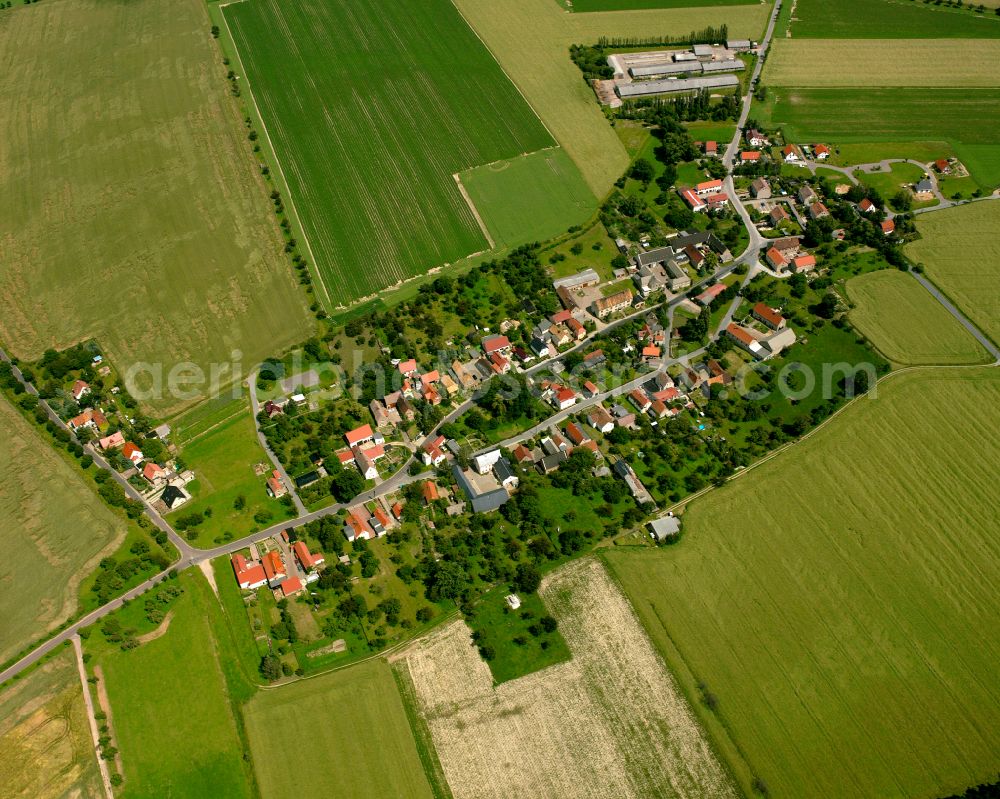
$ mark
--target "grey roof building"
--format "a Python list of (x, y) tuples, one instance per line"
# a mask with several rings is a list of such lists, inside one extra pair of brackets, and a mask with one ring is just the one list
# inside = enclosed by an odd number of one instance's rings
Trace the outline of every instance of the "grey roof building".
[(705, 77), (655, 80), (616, 85), (616, 92), (620, 98), (625, 99), (655, 95), (699, 91), (703, 89), (712, 89), (735, 88), (739, 86), (739, 80), (734, 74), (724, 74)]
[(680, 523), (676, 516), (667, 516), (653, 521), (648, 524), (651, 537), (658, 542), (676, 537), (680, 531)]
[(488, 488), (482, 491), (482, 487), (473, 481), (476, 476), (467, 474), (455, 463), (452, 468), (453, 474), (458, 485), (464, 492), (471, 503), (473, 512), (482, 513), (495, 510), (505, 503), (510, 496), (506, 489), (495, 482), (496, 488)]
[(647, 78), (665, 75), (671, 75), (693, 73), (701, 72), (701, 63), (697, 61), (690, 61), (686, 62), (664, 62), (648, 65), (631, 67), (628, 71), (633, 78)]
[(745, 69), (745, 65), (743, 61), (736, 59), (719, 61), (706, 62), (701, 65), (704, 74), (740, 71)]

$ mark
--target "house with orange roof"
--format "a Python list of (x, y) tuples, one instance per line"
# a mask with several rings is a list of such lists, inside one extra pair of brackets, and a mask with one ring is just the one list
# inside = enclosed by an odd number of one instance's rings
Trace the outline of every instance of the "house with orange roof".
[(422, 484), (422, 493), (425, 504), (429, 505), (440, 498), (440, 494), (436, 485), (433, 481), (425, 480)]
[(801, 149), (797, 145), (789, 144), (782, 149), (782, 155), (785, 162), (789, 163), (796, 162), (800, 162), (804, 160)]
[(374, 434), (370, 424), (366, 424), (345, 433), (345, 438), (348, 446), (352, 448), (356, 446), (361, 446), (374, 441)]
[(808, 271), (814, 269), (817, 263), (816, 258), (812, 255), (807, 253), (794, 258), (792, 262), (792, 266), (794, 270), (799, 272)]
[(267, 481), (266, 490), (269, 496), (276, 499), (279, 499), (287, 494), (287, 488), (284, 483), (278, 470), (273, 470)]
[(401, 362), (397, 366), (399, 373), (405, 377), (411, 377), (416, 375), (418, 371), (418, 366), (416, 360), (412, 358)]
[(823, 144), (816, 144), (813, 149), (813, 156), (815, 160), (824, 160), (828, 158), (830, 154), (830, 150), (829, 147)]
[(302, 581), (297, 577), (291, 577), (281, 582), (279, 586), (283, 599), (303, 591), (304, 587)]
[(694, 188), (695, 193), (699, 196), (703, 196), (714, 193), (722, 189), (723, 183), (722, 179), (713, 179), (696, 184)]
[(522, 443), (519, 443), (512, 451), (512, 456), (518, 463), (533, 462), (534, 458), (531, 450)]
[(735, 323), (730, 323), (726, 329), (727, 336), (743, 349), (757, 359), (762, 360), (768, 357), (769, 353), (748, 330)]
[(425, 465), (432, 466), (436, 466), (443, 462), (447, 456), (444, 450), (446, 440), (443, 435), (438, 435), (434, 437), (428, 437), (422, 445), (422, 459)]
[(641, 349), (641, 357), (643, 362), (647, 364), (661, 357), (661, 351), (660, 347), (653, 345), (647, 345)]
[(699, 212), (705, 209), (706, 205), (696, 193), (690, 188), (681, 189), (679, 193), (681, 197), (689, 206), (693, 212)]
[(895, 227), (894, 221), (891, 219), (886, 219), (881, 224), (881, 228), (884, 235), (888, 236), (894, 233)]
[(123, 434), (119, 431), (103, 438), (98, 441), (99, 448), (106, 451), (112, 449), (125, 445), (125, 440)]
[(716, 141), (709, 140), (704, 142), (704, 153), (707, 155), (711, 155), (713, 156), (718, 154), (718, 145)]
[(646, 394), (639, 389), (633, 389), (629, 394), (629, 398), (639, 411), (643, 413), (647, 411), (652, 403)]
[(867, 197), (862, 199), (858, 206), (861, 212), (866, 214), (874, 212), (878, 210), (876, 205)]
[(482, 341), (482, 347), (485, 354), (490, 355), (494, 353), (498, 353), (504, 355), (508, 354), (511, 348), (511, 344), (509, 340), (506, 336), (499, 335), (495, 336), (489, 336)]
[(566, 425), (566, 433), (568, 437), (573, 443), (574, 445), (579, 446), (590, 438), (576, 422), (571, 422)]
[(157, 464), (153, 462), (149, 462), (145, 466), (142, 473), (144, 478), (153, 485), (155, 485), (165, 480), (167, 472)]
[(753, 317), (764, 323), (768, 327), (772, 330), (778, 330), (786, 327), (786, 321), (784, 317), (774, 309), (770, 307), (764, 302), (758, 302), (753, 308), (751, 312)]
[(325, 559), (323, 555), (318, 553), (311, 553), (306, 543), (300, 540), (291, 545), (293, 552), (302, 569), (308, 572), (313, 570), (325, 563)]
[(287, 569), (281, 557), (280, 553), (276, 550), (272, 550), (264, 555), (261, 562), (269, 587), (274, 588), (278, 586), (287, 576)]
[(559, 410), (564, 410), (574, 405), (577, 401), (577, 395), (573, 390), (567, 387), (562, 386), (554, 388), (553, 403)]
[(759, 162), (761, 158), (761, 151), (742, 151), (740, 154), (740, 163), (742, 164)]
[(403, 505), (400, 501), (396, 501), (391, 507), (391, 511), (396, 520), (401, 520), (403, 513)]
[(132, 442), (127, 442), (124, 446), (122, 452), (123, 457), (129, 460), (136, 466), (144, 460), (144, 456), (141, 450)]
[(231, 557), (231, 562), (236, 580), (240, 588), (244, 590), (253, 590), (267, 584), (268, 581), (264, 570), (261, 565), (254, 563), (248, 563), (242, 554), (236, 553)]
[(775, 247), (771, 247), (766, 254), (766, 259), (769, 265), (776, 270), (781, 271), (789, 264), (782, 252)]
[(594, 397), (599, 393), (599, 389), (596, 384), (589, 380), (586, 380), (583, 385), (583, 387), (586, 393), (588, 398)]
[(73, 430), (78, 430), (85, 427), (96, 428), (93, 416), (93, 410), (88, 408), (78, 415), (69, 420), (66, 424)]

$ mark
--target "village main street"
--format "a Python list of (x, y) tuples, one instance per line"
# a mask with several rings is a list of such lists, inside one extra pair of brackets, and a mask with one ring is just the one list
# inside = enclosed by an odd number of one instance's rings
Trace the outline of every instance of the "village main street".
[[(372, 489), (365, 491), (347, 503), (338, 503), (310, 513), (295, 496), (298, 516), (211, 549), (199, 549), (190, 545), (129, 482), (113, 468), (96, 448), (88, 444), (84, 448), (93, 457), (95, 466), (108, 472), (130, 499), (142, 502), (144, 514), (155, 528), (164, 531), (180, 556), (172, 566), (131, 589), (123, 595), (79, 618), (47, 639), (0, 673), (0, 684), (11, 679), (32, 666), (58, 647), (68, 643), (81, 629), (93, 624), (169, 578), (172, 572), (198, 566), (212, 559), (229, 555), (255, 543), (277, 535), (283, 530), (339, 513), (347, 507), (391, 494), (412, 483), (426, 479), (426, 473), (409, 473), (416, 459), (412, 454), (395, 473)], [(745, 266), (744, 286), (764, 268), (759, 259), (764, 240), (752, 221), (749, 212), (735, 192), (732, 169), (760, 73), (782, 3), (777, 0), (763, 40), (758, 49), (759, 56), (745, 96), (735, 134), (725, 151), (724, 162), (727, 169), (726, 190), (748, 233), (750, 243), (740, 255), (695, 285), (693, 290), (716, 282)], [(626, 393), (650, 379), (657, 370), (652, 370), (622, 385), (613, 387), (567, 409), (553, 414), (530, 429), (499, 444), (508, 446), (532, 436), (591, 405)], [(1000, 364), (1000, 350), (923, 276), (911, 270), (911, 274), (994, 356), (996, 365)], [(529, 377), (551, 367), (555, 362), (591, 345), (596, 337), (651, 311), (650, 306), (601, 327), (567, 351), (524, 370)], [(433, 436), (446, 424), (454, 421), (475, 405), (475, 399), (470, 397), (452, 409), (427, 435)], [(710, 332), (709, 340), (715, 340), (728, 325), (740, 301), (738, 296), (730, 305), (716, 330)], [(667, 359), (657, 367), (661, 370), (672, 364), (687, 365), (704, 354), (704, 347), (680, 358)], [(75, 435), (42, 398), (39, 403), (51, 421), (77, 440)], [(28, 393), (37, 397), (37, 389), (25, 379), (20, 370), (12, 364), (12, 372)], [(664, 307), (670, 312), (687, 298), (680, 294), (654, 307)], [(267, 450), (283, 478), (292, 485), (277, 459)], [(10, 363), (10, 356), (0, 347), (0, 359)], [(946, 207), (952, 203), (943, 200), (937, 208)], [(253, 395), (254, 413), (256, 417), (256, 399)]]

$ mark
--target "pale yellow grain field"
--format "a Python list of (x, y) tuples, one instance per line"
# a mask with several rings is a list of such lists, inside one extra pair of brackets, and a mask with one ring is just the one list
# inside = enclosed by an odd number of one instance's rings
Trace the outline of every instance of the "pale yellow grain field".
[(692, 31), (727, 24), (730, 37), (760, 38), (771, 6), (767, 4), (573, 14), (564, 10), (553, 0), (452, 0), (462, 15), (477, 33), (547, 127), (574, 160), (594, 194), (602, 199), (629, 164), (627, 153), (568, 53), (571, 44), (595, 44), (601, 36), (683, 37)]
[(465, 621), (451, 623), (407, 650), (403, 661), (414, 686), (419, 710), (426, 722), (454, 799), (573, 797), (577, 799), (638, 799), (648, 797), (737, 797), (732, 781), (715, 756), (678, 687), (636, 619), (631, 606), (598, 561), (588, 558), (576, 562), (547, 577), (541, 592), (573, 654), (572, 660), (493, 688), (490, 670), (471, 644)]
[(1000, 39), (795, 39), (775, 39), (764, 72), (764, 83), (775, 86), (814, 87), (1000, 87)]

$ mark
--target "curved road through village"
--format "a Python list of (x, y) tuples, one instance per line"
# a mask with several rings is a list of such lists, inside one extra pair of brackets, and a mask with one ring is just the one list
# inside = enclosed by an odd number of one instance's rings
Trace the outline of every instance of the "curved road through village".
[[(39, 645), (0, 673), (0, 685), (29, 668), (56, 648), (71, 640), (81, 628), (91, 625), (170, 577), (170, 572), (201, 565), (206, 561), (233, 553), (251, 544), (279, 534), (284, 528), (297, 526), (338, 513), (346, 507), (392, 493), (409, 484), (426, 478), (426, 474), (410, 475), (409, 468), (416, 461), (412, 455), (397, 472), (374, 488), (363, 493), (348, 503), (338, 503), (310, 513), (297, 501), (298, 516), (210, 550), (191, 547), (163, 518), (103, 457), (93, 446), (88, 444), (85, 448), (93, 457), (96, 468), (106, 470), (122, 487), (128, 497), (143, 503), (144, 513), (155, 527), (165, 532), (180, 555), (172, 566), (97, 609), (81, 617)], [(696, 289), (725, 277), (741, 265), (748, 267), (744, 285), (762, 268), (758, 257), (765, 242), (735, 192), (732, 171), (741, 136), (782, 2), (777, 0), (758, 52), (759, 56), (749, 84), (734, 137), (726, 148), (724, 162), (727, 169), (726, 189), (749, 234), (749, 245), (736, 259), (692, 287)], [(1000, 349), (977, 328), (923, 275), (910, 272), (994, 357), (995, 365), (1000, 365)], [(572, 413), (579, 413), (583, 407), (626, 392), (650, 379), (654, 372), (648, 372), (628, 383), (600, 394), (583, 404), (551, 416), (531, 430), (502, 444), (514, 443), (557, 423)], [(648, 312), (648, 307), (603, 326), (572, 348), (553, 359), (543, 361), (523, 371), (529, 375), (538, 373), (560, 359), (589, 345), (593, 338)], [(428, 435), (433, 435), (445, 424), (453, 421), (475, 404), (475, 398), (465, 401), (451, 411)], [(38, 402), (52, 421), (76, 439), (74, 434), (40, 397)], [(727, 311), (713, 338), (728, 325), (739, 302), (738, 296)], [(26, 381), (18, 368), (12, 364), (13, 372), (28, 393), (37, 396), (36, 388)], [(699, 350), (671, 363), (682, 363), (701, 355), (704, 350)], [(287, 474), (265, 444), (265, 449), (285, 479)], [(670, 309), (685, 300), (679, 295), (664, 303)], [(0, 359), (10, 363), (10, 356), (0, 347)], [(944, 200), (935, 210), (953, 205)], [(253, 410), (256, 418), (256, 396), (252, 393)], [(250, 386), (255, 382), (251, 374)]]

